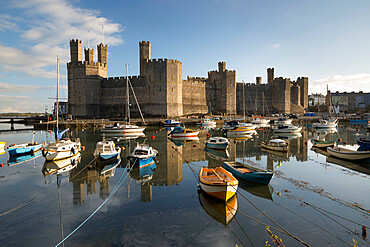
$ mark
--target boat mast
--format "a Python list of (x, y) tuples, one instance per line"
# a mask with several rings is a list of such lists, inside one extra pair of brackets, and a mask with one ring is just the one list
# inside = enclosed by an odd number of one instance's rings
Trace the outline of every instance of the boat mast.
[(129, 91), (128, 76), (128, 66), (126, 63), (125, 67), (126, 65), (126, 117), (128, 124), (130, 123), (130, 119), (129, 104)]
[(245, 85), (244, 80), (242, 80), (243, 85), (242, 83), (243, 88), (242, 86), (243, 91), (242, 89), (243, 93), (243, 120), (245, 120), (245, 98), (244, 85), (244, 83)]
[(56, 104), (56, 126), (58, 129), (58, 125), (59, 111), (59, 65), (60, 59), (58, 55), (57, 57), (57, 87)]

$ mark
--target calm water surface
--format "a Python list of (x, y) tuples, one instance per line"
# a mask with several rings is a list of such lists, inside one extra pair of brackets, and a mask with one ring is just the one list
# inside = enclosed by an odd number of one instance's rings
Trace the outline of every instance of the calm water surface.
[[(251, 202), (291, 233), (312, 246), (350, 246), (354, 240), (361, 246), (369, 246), (369, 238), (362, 239), (360, 226), (321, 210), (323, 209), (369, 227), (370, 191), (370, 163), (355, 163), (328, 157), (320, 150), (313, 150), (309, 140), (318, 134), (323, 138), (335, 140), (341, 138), (348, 142), (347, 146), (356, 149), (356, 140), (367, 135), (365, 129), (361, 129), (359, 134), (354, 127), (340, 127), (338, 133), (321, 133), (305, 130), (301, 136), (283, 136), (290, 143), (290, 152), (286, 154), (261, 150), (260, 142), (271, 139), (270, 130), (261, 130), (251, 139), (232, 141), (227, 153), (204, 150), (204, 142), (208, 132), (212, 136), (221, 136), (221, 130), (202, 130), (198, 141), (186, 142), (169, 140), (165, 130), (158, 128), (148, 128), (145, 132), (146, 136), (134, 140), (114, 139), (117, 145), (125, 147), (120, 164), (107, 173), (102, 173), (102, 167), (87, 166), (93, 158), (96, 142), (103, 138), (99, 131), (85, 130), (72, 130), (71, 137), (79, 137), (86, 149), (81, 155), (81, 159), (73, 169), (59, 174), (43, 175), (44, 158), (37, 155), (26, 161), (9, 159), (8, 153), (0, 155), (0, 163), (5, 164), (0, 169), (0, 246), (54, 246), (74, 230), (86, 219), (107, 199), (106, 203), (79, 229), (64, 242), (64, 246), (263, 246), (267, 240), (274, 246), (262, 222), (270, 226), (271, 231), (284, 241), (285, 246), (303, 246), (292, 238), (272, 228), (277, 226), (256, 209)], [(235, 216), (225, 219), (225, 205), (198, 191), (196, 178), (201, 166), (216, 167), (226, 160), (240, 160), (256, 166), (272, 169), (276, 172), (269, 185), (241, 184), (238, 190), (239, 194), (229, 204), (238, 210)], [(126, 158), (138, 141), (143, 144), (144, 140), (160, 152), (156, 168), (140, 171), (134, 167), (126, 177), (128, 170)], [(10, 131), (10, 124), (0, 124), (0, 141), (5, 141), (9, 144), (32, 141), (32, 130)], [(35, 134), (35, 142), (53, 141), (53, 133), (38, 130)], [(15, 129), (28, 128), (22, 125), (14, 125)]]

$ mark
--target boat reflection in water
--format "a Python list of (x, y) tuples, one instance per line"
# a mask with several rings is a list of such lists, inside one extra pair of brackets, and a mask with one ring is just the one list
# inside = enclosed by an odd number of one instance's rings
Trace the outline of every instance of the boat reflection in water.
[[(156, 169), (156, 163), (154, 162), (147, 166), (145, 166), (140, 168), (139, 166), (134, 166), (130, 172), (130, 177), (135, 180), (139, 183), (140, 183), (141, 189), (141, 202), (151, 202), (152, 200), (152, 183), (150, 182), (153, 178), (154, 173)], [(129, 192), (129, 187), (128, 189), (128, 194)]]
[(187, 145), (185, 144), (193, 142), (197, 142), (199, 141), (199, 137), (173, 137), (169, 139), (175, 144), (175, 145), (179, 147), (182, 146)]
[(204, 149), (207, 155), (211, 158), (222, 161), (226, 161), (229, 157), (229, 152), (226, 150), (218, 150), (207, 148)]
[(69, 171), (75, 168), (81, 161), (81, 155), (82, 154), (78, 153), (73, 156), (65, 159), (64, 159), (52, 161), (45, 161), (42, 171), (43, 175), (45, 176), (53, 174), (58, 174)]
[(274, 190), (272, 186), (270, 184), (266, 185), (250, 182), (243, 180), (239, 180), (239, 187), (251, 194), (261, 198), (267, 199), (273, 201), (273, 194)]
[(266, 152), (269, 158), (273, 160), (280, 161), (289, 161), (289, 153), (291, 152), (284, 152), (276, 151), (264, 148), (265, 147), (261, 147), (262, 152)]
[(274, 136), (271, 137), (271, 139), (294, 139), (302, 137), (302, 134), (298, 132), (296, 133), (274, 133)]
[(12, 155), (9, 158), (8, 163), (7, 161), (8, 166), (11, 166), (23, 163), (29, 161), (30, 161), (37, 158), (41, 156), (42, 154), (41, 150), (38, 151), (33, 153), (29, 153), (21, 155), (16, 156)]
[(106, 139), (113, 139), (117, 142), (121, 142), (122, 141), (136, 139), (140, 137), (145, 137), (145, 134), (142, 132), (138, 132), (136, 133), (124, 133), (126, 134), (120, 133), (102, 133), (103, 141), (106, 137)]
[(355, 161), (345, 160), (331, 156), (328, 156), (326, 159), (327, 162), (342, 166), (351, 170), (370, 175), (370, 163), (369, 163), (365, 161)]
[(220, 223), (226, 227), (232, 220), (235, 216), (237, 212), (238, 208), (238, 205), (237, 198), (236, 194), (232, 197), (226, 202), (217, 199), (209, 195), (203, 191), (202, 190), (198, 190), (198, 196), (200, 204), (206, 212), (207, 214)]
[(121, 159), (119, 156), (117, 160), (117, 158), (102, 162), (96, 162), (96, 170), (99, 172), (100, 176), (109, 177), (113, 177), (115, 174), (116, 167), (121, 163)]

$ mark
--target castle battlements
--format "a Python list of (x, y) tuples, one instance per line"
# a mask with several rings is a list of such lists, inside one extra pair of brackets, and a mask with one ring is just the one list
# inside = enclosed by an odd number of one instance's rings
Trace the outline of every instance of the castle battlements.
[[(120, 77), (112, 77), (104, 78), (103, 81), (113, 81), (126, 80), (126, 76), (122, 76)], [(128, 76), (128, 79), (131, 80), (144, 79), (144, 77), (142, 76)]]
[(84, 61), (77, 61), (77, 63), (68, 62), (67, 64), (67, 68), (70, 68), (72, 66), (75, 68), (85, 68), (87, 64), (89, 66), (94, 66), (98, 67), (102, 69), (107, 69), (107, 64), (105, 63), (96, 62)]
[(140, 41), (139, 44), (144, 44), (142, 45), (146, 44), (144, 45), (150, 45), (150, 42), (148, 41)]
[(156, 58), (158, 59), (149, 59), (148, 58), (147, 63), (151, 64), (156, 63), (160, 63), (175, 64), (183, 64), (179, 61), (174, 59), (160, 58)]
[(82, 44), (82, 41), (77, 39), (71, 39), (70, 42), (70, 44), (77, 43)]

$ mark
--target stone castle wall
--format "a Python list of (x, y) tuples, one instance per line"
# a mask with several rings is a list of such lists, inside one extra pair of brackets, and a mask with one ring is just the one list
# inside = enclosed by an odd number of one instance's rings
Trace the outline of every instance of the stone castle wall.
[[(242, 83), (236, 83), (236, 70), (227, 70), (225, 62), (218, 62), (218, 70), (208, 71), (208, 78), (190, 77), (182, 81), (182, 63), (172, 59), (151, 59), (151, 43), (143, 40), (139, 45), (140, 55), (140, 75), (129, 77), (143, 114), (149, 116), (176, 117), (186, 115), (198, 114), (203, 115), (209, 113), (215, 114), (230, 115), (243, 112), (243, 88)], [(98, 54), (98, 62), (94, 62), (94, 49), (84, 49), (86, 61), (82, 61), (82, 42), (78, 40), (70, 40), (71, 61), (67, 64), (68, 72), (68, 112), (77, 117), (123, 117), (126, 113), (126, 77), (107, 78), (107, 45), (99, 44), (97, 48)], [(308, 77), (299, 77), (296, 82), (291, 82), (289, 78), (274, 78), (274, 68), (268, 68), (268, 84), (262, 84), (262, 77), (256, 77), (256, 84), (245, 84), (244, 101), (246, 113), (251, 114), (264, 114), (277, 112), (281, 113), (300, 112), (308, 107)], [(131, 116), (138, 116), (139, 112), (130, 88)]]

